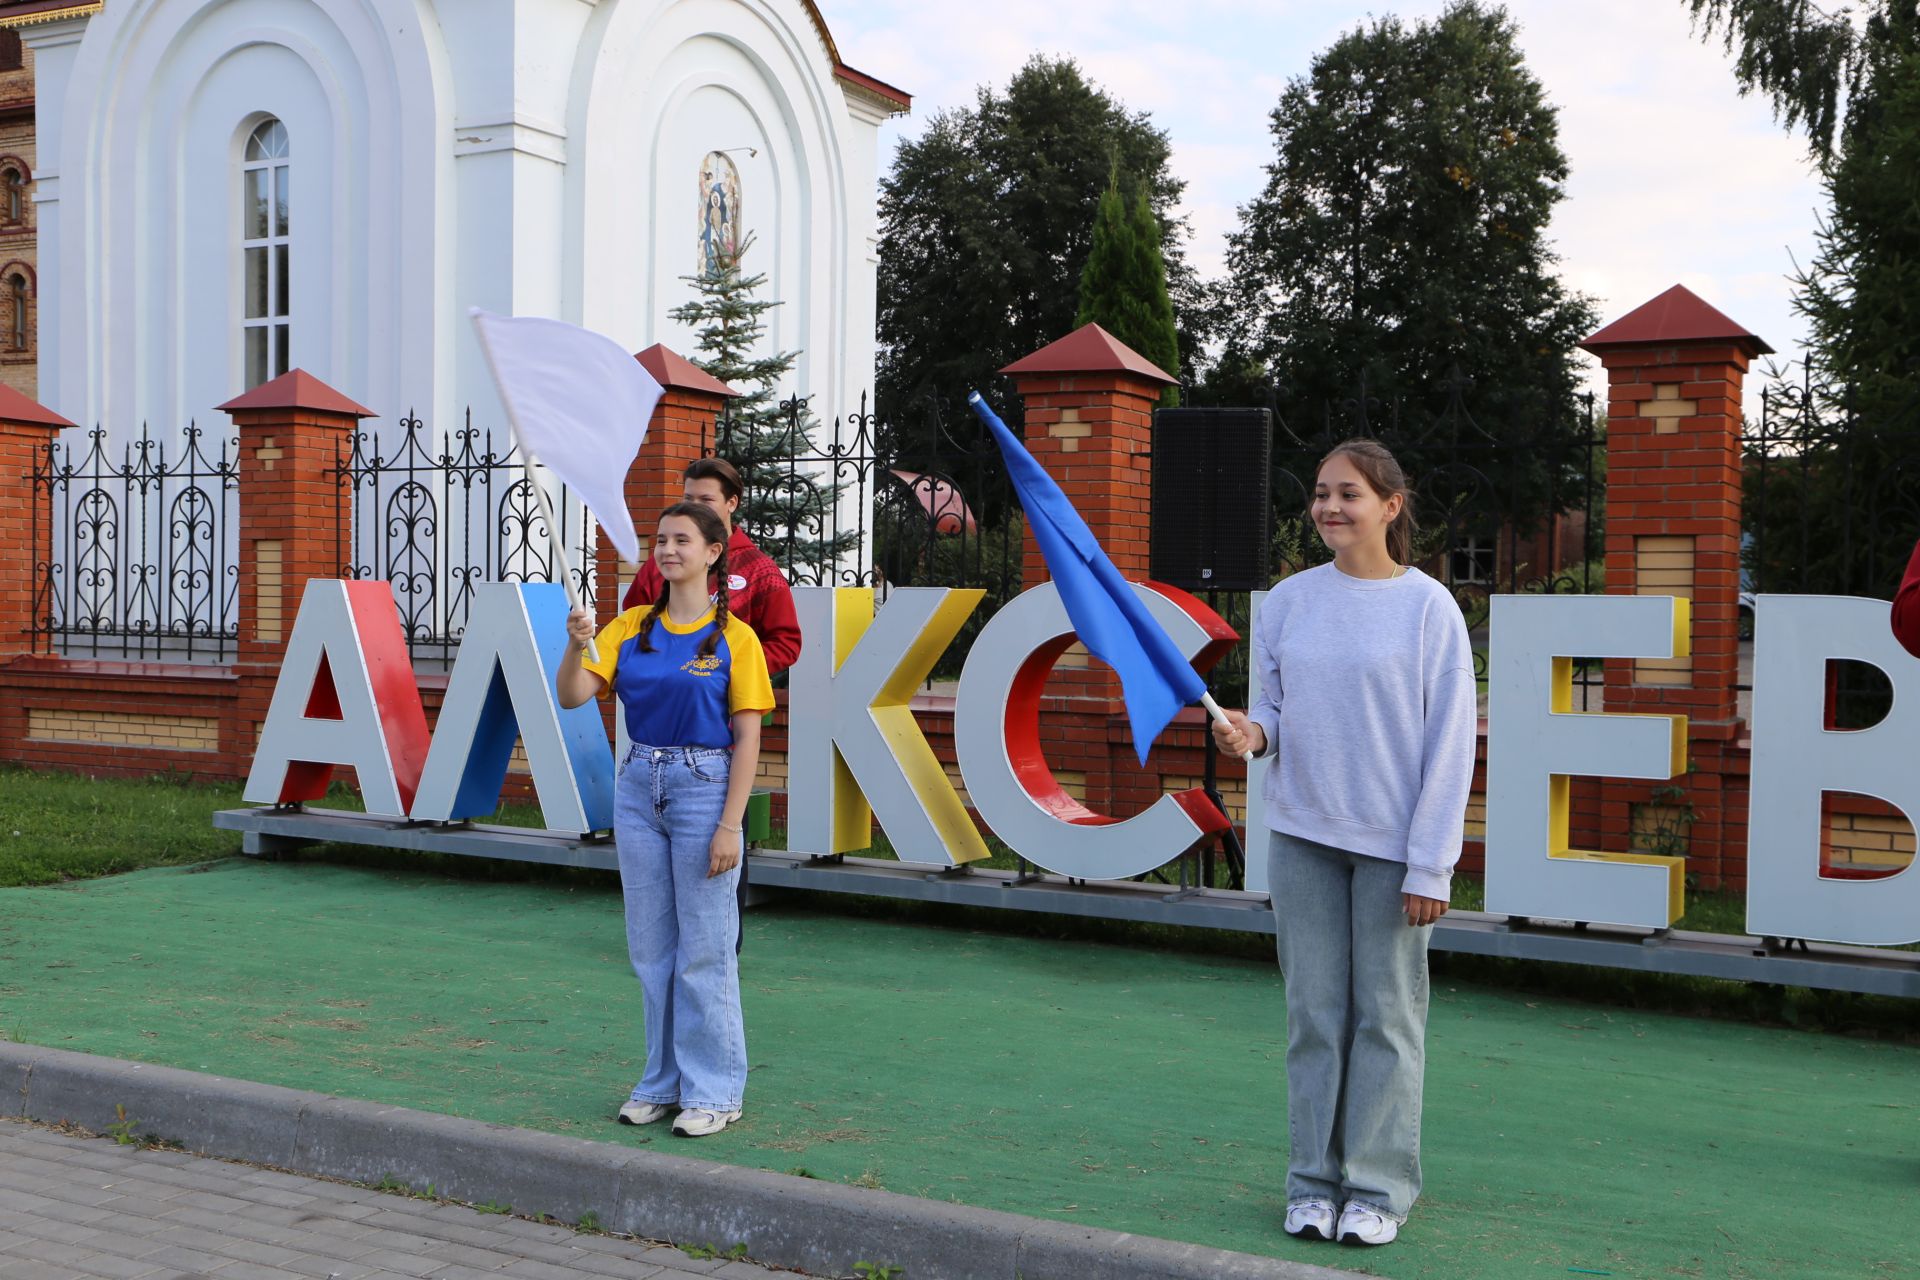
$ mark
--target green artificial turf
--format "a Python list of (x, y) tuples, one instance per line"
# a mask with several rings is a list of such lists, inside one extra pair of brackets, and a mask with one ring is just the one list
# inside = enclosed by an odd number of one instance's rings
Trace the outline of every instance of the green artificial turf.
[[(1903, 1210), (1920, 1178), (1920, 1050), (1913, 1046), (1628, 1011), (1442, 981), (1434, 989), (1426, 1115), (1427, 1194), (1397, 1246), (1370, 1252), (1294, 1243), (1280, 1234), (1285, 1153), (1284, 1002), (1275, 966), (1262, 960), (1049, 939), (844, 914), (808, 901), (749, 914), (742, 976), (752, 1070), (744, 1121), (698, 1144), (609, 1122), (641, 1067), (640, 995), (625, 960), (618, 893), (591, 879), (493, 882), (394, 868), (227, 860), (52, 887), (0, 891), (0, 1032), (17, 1040), (202, 1070), (960, 1202), (1402, 1277), (1692, 1276), (1853, 1280), (1920, 1274), (1920, 1229)], [(1836, 1229), (1866, 1211), (1873, 1230)]]

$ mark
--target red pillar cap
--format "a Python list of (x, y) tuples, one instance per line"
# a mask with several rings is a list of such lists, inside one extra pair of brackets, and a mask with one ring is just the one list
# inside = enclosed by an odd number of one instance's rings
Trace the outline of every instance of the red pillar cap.
[(715, 378), (663, 344), (656, 344), (636, 354), (635, 358), (662, 387), (697, 391), (729, 398), (737, 398), (742, 394)]
[(62, 428), (71, 428), (77, 425), (13, 388), (0, 385), (0, 421), (43, 425)]
[(1178, 380), (1116, 338), (1097, 324), (1089, 323), (1066, 336), (1001, 369), (1000, 373), (1014, 375), (1055, 373), (1059, 374), (1125, 372), (1165, 384), (1177, 385)]
[(299, 409), (332, 413), (359, 418), (376, 417), (375, 413), (346, 397), (316, 377), (300, 369), (294, 369), (215, 408), (227, 412), (275, 409)]
[(1769, 344), (1698, 297), (1684, 286), (1678, 284), (1604, 327), (1577, 345), (1594, 354), (1622, 347), (1702, 342), (1730, 342), (1746, 346), (1751, 354), (1771, 354), (1774, 350)]

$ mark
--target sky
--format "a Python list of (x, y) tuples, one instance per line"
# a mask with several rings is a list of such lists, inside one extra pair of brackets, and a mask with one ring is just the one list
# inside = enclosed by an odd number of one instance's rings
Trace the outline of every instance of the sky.
[[(1791, 306), (1793, 266), (1810, 261), (1822, 198), (1802, 141), (1777, 126), (1764, 99), (1739, 96), (1727, 53), (1693, 33), (1684, 0), (1612, 0), (1590, 5), (1560, 0), (1508, 0), (1526, 62), (1560, 112), (1561, 142), (1572, 172), (1550, 230), (1566, 284), (1595, 298), (1604, 320), (1612, 320), (1679, 282), (1775, 347), (1777, 360), (1798, 359), (1806, 328)], [(1190, 259), (1204, 277), (1224, 275), (1225, 236), (1238, 225), (1238, 207), (1259, 193), (1274, 152), (1268, 116), (1288, 78), (1306, 73), (1313, 55), (1371, 16), (1393, 13), (1408, 22), (1440, 13), (1445, 0), (1415, 0), (1372, 7), (1330, 0), (821, 0), (843, 61), (913, 94), (914, 112), (882, 127), (882, 167), (943, 108), (969, 105), (983, 82), (1002, 87), (1031, 55), (1072, 56), (1095, 83), (1170, 134), (1174, 172), (1188, 182), (1183, 209), (1191, 224)]]

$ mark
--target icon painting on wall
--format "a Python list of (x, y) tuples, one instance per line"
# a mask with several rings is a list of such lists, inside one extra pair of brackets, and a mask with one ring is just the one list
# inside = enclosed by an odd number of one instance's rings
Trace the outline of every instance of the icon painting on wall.
[(710, 276), (721, 273), (723, 263), (730, 262), (739, 251), (740, 176), (729, 155), (716, 151), (707, 153), (701, 163), (699, 185), (700, 196), (699, 273)]

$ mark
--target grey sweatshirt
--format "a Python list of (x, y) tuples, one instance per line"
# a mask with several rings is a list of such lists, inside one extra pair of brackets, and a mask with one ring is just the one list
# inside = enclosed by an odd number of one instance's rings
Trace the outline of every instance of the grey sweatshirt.
[(1477, 692), (1468, 637), (1460, 609), (1443, 586), (1415, 568), (1385, 581), (1356, 579), (1327, 564), (1284, 578), (1267, 596), (1254, 626), (1253, 663), (1261, 688), (1248, 715), (1266, 734), (1266, 754), (1276, 756), (1264, 787), (1267, 824), (1276, 831), (1365, 855), (1408, 864), (1402, 891), (1445, 901), (1460, 850), (1476, 752)]

